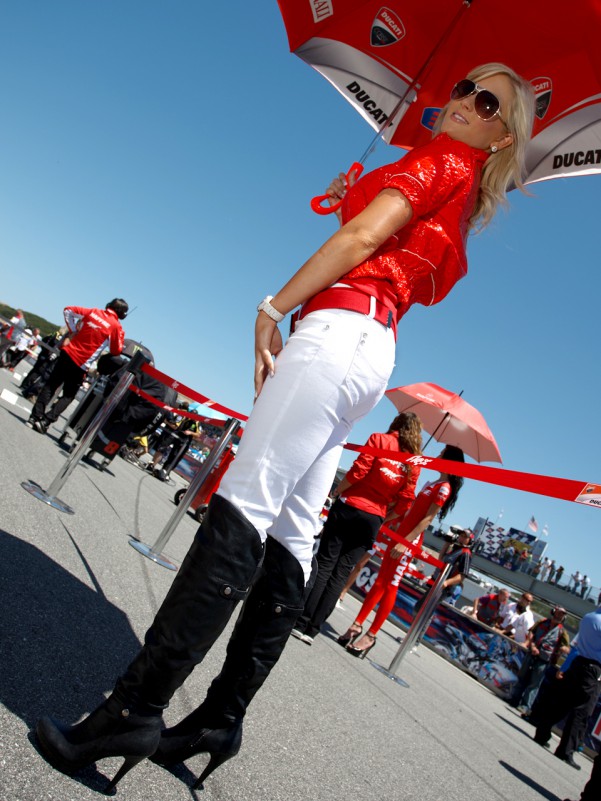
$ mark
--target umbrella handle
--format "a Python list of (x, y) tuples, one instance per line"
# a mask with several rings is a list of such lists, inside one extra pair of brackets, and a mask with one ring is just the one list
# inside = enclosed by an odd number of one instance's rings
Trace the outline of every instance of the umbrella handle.
[[(342, 199), (333, 205), (327, 206), (321, 205), (323, 202), (332, 199), (328, 193), (312, 198), (311, 203), (311, 209), (316, 213), (322, 215), (327, 215), (338, 210), (342, 204), (343, 200)], [(346, 178), (345, 182), (348, 188), (351, 173), (355, 172), (355, 177), (357, 180), (363, 171), (364, 166), (358, 162), (354, 162), (353, 164), (346, 174), (345, 178)]]

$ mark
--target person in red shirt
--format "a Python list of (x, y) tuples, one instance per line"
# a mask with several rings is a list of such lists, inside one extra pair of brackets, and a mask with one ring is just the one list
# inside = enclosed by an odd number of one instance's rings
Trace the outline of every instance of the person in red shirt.
[[(385, 553), (377, 578), (365, 599), (358, 615), (345, 634), (340, 637), (338, 642), (346, 647), (349, 652), (362, 659), (376, 643), (376, 636), (394, 606), (400, 582), (412, 559), (412, 554), (406, 553), (403, 543), (397, 543)], [(422, 544), (424, 532), (437, 515), (442, 520), (455, 504), (459, 490), (463, 483), (463, 478), (441, 473), (436, 481), (426, 483), (419, 493), (410, 509), (400, 521), (396, 529), (397, 534), (408, 542), (418, 546)], [(446, 445), (439, 458), (464, 462), (463, 452), (454, 446)], [(379, 602), (379, 607), (375, 617), (368, 631), (362, 637), (363, 625), (370, 613)], [(398, 513), (395, 509), (395, 518)]]
[[(60, 770), (76, 770), (110, 755), (126, 757), (109, 790), (132, 767), (147, 756), (165, 767), (205, 752), (212, 756), (198, 782), (239, 751), (246, 711), (280, 657), (310, 591), (314, 541), (321, 509), (334, 479), (345, 441), (354, 424), (368, 414), (382, 397), (394, 368), (396, 324), (412, 304), (437, 304), (464, 274), (467, 233), (489, 223), (511, 184), (520, 186), (536, 103), (531, 84), (505, 65), (493, 62), (474, 69), (451, 89), (451, 98), (439, 114), (432, 140), (386, 170), (360, 178), (343, 196), (343, 225), (301, 266), (281, 289), (259, 302), (255, 324), (255, 402), (234, 461), (212, 499), (198, 533), (140, 649), (105, 702), (81, 722), (71, 727), (44, 716), (35, 728), (43, 755)], [(163, 729), (160, 713), (225, 629), (238, 601), (245, 601), (228, 643), (226, 657), (202, 704), (176, 725)], [(301, 319), (285, 346), (276, 324), (301, 304)]]
[(475, 599), (471, 616), (492, 627), (500, 623), (504, 615), (506, 605), (508, 604), (510, 597), (509, 590), (502, 588), (496, 593), (491, 593)]
[[(127, 316), (128, 304), (123, 299), (115, 298), (106, 305), (105, 309), (71, 306), (64, 308), (64, 316), (70, 335), (63, 346), (46, 383), (39, 394), (27, 424), (41, 433), (46, 433), (50, 424), (54, 423), (75, 397), (91, 364), (98, 358), (107, 346), (111, 355), (119, 355), (123, 349), (124, 332), (120, 322)], [(61, 385), (63, 390), (61, 395), (47, 412), (46, 407)]]
[(22, 310), (18, 309), (13, 317), (6, 323), (0, 323), (0, 365), (4, 366), (4, 362), (5, 354), (11, 346), (16, 343), (20, 335), (24, 330), (26, 326), (26, 321)]
[[(350, 572), (359, 559), (372, 545), (380, 527), (390, 508), (397, 502), (410, 504), (414, 498), (419, 469), (388, 459), (361, 454), (336, 489), (337, 499), (330, 511), (322, 533), (317, 559), (318, 569), (316, 579), (303, 611), (292, 631), (292, 635), (309, 645), (333, 610)], [(399, 413), (386, 434), (373, 433), (365, 444), (369, 447), (415, 454), (421, 453), (421, 421), (413, 412)]]

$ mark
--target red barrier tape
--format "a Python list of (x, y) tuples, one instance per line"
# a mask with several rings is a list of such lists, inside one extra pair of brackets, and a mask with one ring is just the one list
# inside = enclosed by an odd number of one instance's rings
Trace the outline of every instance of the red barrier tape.
[(396, 542), (403, 544), (408, 552), (417, 559), (437, 568), (444, 568), (444, 563), (425, 550), (418, 544), (415, 545), (402, 537), (396, 532), (391, 529), (387, 526), (383, 525), (380, 529), (380, 532), (384, 532), (389, 538)]
[(409, 575), (419, 580), (428, 584), (432, 584), (434, 583), (432, 578), (427, 576), (418, 570), (413, 568), (410, 566), (406, 568), (405, 575)]
[(132, 384), (129, 389), (141, 398), (166, 411), (174, 413), (179, 416), (199, 421), (199, 422), (222, 428), (225, 426), (225, 421), (206, 417), (206, 416), (197, 415), (196, 413), (187, 411), (183, 409), (172, 407), (164, 403), (153, 397), (141, 389)]
[(596, 484), (573, 480), (470, 464), (441, 459), (436, 457), (416, 456), (401, 452), (374, 448), (348, 443), (344, 448), (378, 457), (415, 465), (440, 472), (464, 477), (487, 483), (596, 507), (601, 507), (601, 484)]
[[(487, 483), (601, 508), (601, 485), (592, 483), (528, 473), (444, 460), (436, 457), (416, 456), (395, 451), (374, 448), (348, 443), (346, 449), (374, 456), (410, 464)], [(140, 369), (148, 375), (155, 378), (189, 398), (204, 404), (224, 414), (242, 421), (248, 420), (248, 416), (236, 412), (213, 401), (147, 364)]]
[(248, 421), (248, 416), (232, 410), (223, 406), (163, 373), (148, 364), (144, 364), (140, 370), (145, 373), (177, 391), (188, 398), (208, 406), (224, 414), (242, 421)]

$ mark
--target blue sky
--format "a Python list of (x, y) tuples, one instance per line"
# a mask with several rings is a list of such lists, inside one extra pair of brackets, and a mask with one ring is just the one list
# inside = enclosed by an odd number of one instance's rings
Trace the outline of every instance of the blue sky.
[[(0, 7), (0, 87), (4, 120), (0, 133), (0, 300), (60, 322), (64, 305), (102, 305), (114, 296), (124, 296), (135, 310), (126, 325), (126, 334), (149, 345), (160, 369), (226, 405), (248, 414), (252, 400), (252, 333), (257, 301), (275, 292), (334, 229), (334, 221), (311, 214), (308, 199), (324, 190), (332, 176), (358, 159), (371, 139), (371, 131), (320, 76), (290, 53), (275, 0), (262, 3), (147, 0), (25, 0)], [(512, 193), (509, 213), (501, 213), (486, 232), (470, 241), (470, 274), (440, 306), (413, 308), (401, 323), (392, 387), (427, 380), (459, 392), (482, 412), (495, 435), (507, 468), (600, 483), (598, 414), (600, 383), (597, 359), (600, 282), (598, 249), (600, 176), (546, 182), (531, 187), (532, 197)], [(472, 525), (480, 514), (495, 519), (503, 509), (502, 524), (524, 528), (532, 515), (550, 528), (548, 553), (572, 572), (578, 568), (601, 586), (601, 561), (598, 541), (601, 513), (596, 509), (468, 481), (451, 516), (457, 524)], [(353, 432), (351, 441), (362, 442), (373, 430), (385, 430), (395, 411), (385, 399)], [(403, 152), (380, 144), (367, 168), (398, 159)]]

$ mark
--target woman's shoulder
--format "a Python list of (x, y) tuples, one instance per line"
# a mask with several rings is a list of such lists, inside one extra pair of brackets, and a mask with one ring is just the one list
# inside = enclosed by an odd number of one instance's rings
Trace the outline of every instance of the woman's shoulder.
[(431, 497), (437, 497), (442, 496), (447, 497), (450, 493), (451, 487), (448, 481), (441, 479), (427, 482), (420, 490), (420, 494), (424, 494)]
[(400, 451), (398, 435), (395, 433), (374, 432), (369, 438), (368, 443), (374, 447), (390, 450)]

